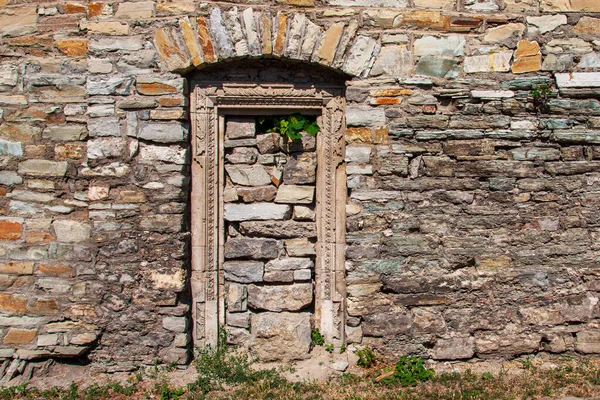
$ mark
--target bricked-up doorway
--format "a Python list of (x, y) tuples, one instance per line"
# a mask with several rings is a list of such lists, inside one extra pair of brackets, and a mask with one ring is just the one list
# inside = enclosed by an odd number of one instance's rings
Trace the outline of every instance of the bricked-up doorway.
[[(315, 182), (316, 188), (314, 201), (316, 232), (313, 285), (314, 301), (309, 311), (314, 310), (307, 328), (309, 333), (311, 326), (319, 329), (328, 342), (340, 347), (344, 342), (345, 300), (344, 266), (346, 179), (344, 160), (345, 105), (343, 79), (332, 72), (303, 64), (291, 65), (274, 60), (243, 63), (243, 67), (226, 68), (211, 72), (202, 72), (193, 77), (191, 90), (192, 148), (192, 193), (191, 197), (192, 253), (191, 288), (194, 344), (201, 348), (209, 344), (215, 347), (219, 337), (219, 328), (227, 326), (228, 310), (235, 310), (240, 304), (228, 304), (228, 297), (242, 299), (248, 289), (247, 285), (232, 285), (226, 280), (224, 271), (226, 240), (238, 234), (229, 230), (239, 225), (228, 225), (224, 218), (226, 197), (230, 196), (231, 171), (225, 171), (225, 154), (231, 154), (231, 139), (225, 136), (229, 121), (246, 121), (250, 117), (267, 114), (288, 114), (299, 113), (316, 115), (321, 129), (316, 138), (317, 172)], [(267, 253), (255, 257), (264, 263), (290, 258), (281, 238), (275, 238), (275, 253)], [(260, 322), (281, 327), (295, 322), (286, 319), (292, 312), (274, 309), (276, 319)], [(251, 250), (227, 257), (252, 263)], [(257, 341), (256, 326), (249, 345)], [(251, 137), (248, 143), (247, 149), (255, 146)], [(286, 344), (284, 339), (278, 343)]]

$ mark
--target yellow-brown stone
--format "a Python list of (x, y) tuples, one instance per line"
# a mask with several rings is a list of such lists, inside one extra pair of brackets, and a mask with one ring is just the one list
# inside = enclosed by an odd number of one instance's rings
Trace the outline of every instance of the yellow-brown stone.
[(541, 11), (555, 11), (578, 12), (600, 12), (600, 2), (597, 0), (541, 0)]
[(344, 27), (344, 23), (337, 23), (328, 28), (324, 35), (323, 40), (319, 49), (317, 53), (319, 60), (321, 64), (329, 65), (333, 61), (337, 47), (341, 37)]
[(136, 85), (138, 93), (145, 95), (159, 95), (172, 93), (176, 93), (178, 92), (177, 88), (171, 85), (166, 84), (157, 82), (153, 83), (140, 83)]
[(25, 239), (26, 243), (45, 243), (50, 242), (55, 240), (54, 236), (50, 234), (50, 233), (46, 231), (36, 230), (27, 230), (25, 235)]
[(26, 297), (18, 295), (0, 293), (0, 310), (2, 311), (14, 313), (25, 313), (27, 305), (27, 301)]
[(287, 15), (281, 12), (278, 16), (278, 27), (274, 43), (273, 52), (276, 55), (281, 55), (283, 52), (285, 44), (285, 37), (287, 25)]
[(511, 263), (511, 258), (505, 255), (497, 254), (488, 254), (475, 257), (475, 267), (478, 269), (483, 269), (487, 270), (496, 269), (501, 269), (505, 268), (510, 267)]
[(580, 18), (580, 19), (573, 29), (577, 34), (584, 35), (589, 35), (596, 36), (600, 35), (600, 18), (595, 18), (584, 16)]
[(7, 8), (0, 15), (0, 36), (22, 36), (33, 33), (37, 30), (37, 7), (35, 6), (23, 6)]
[(89, 18), (93, 18), (98, 17), (104, 15), (110, 15), (111, 9), (109, 5), (103, 2), (92, 2), (88, 4), (88, 16)]
[(191, 65), (191, 61), (185, 53), (176, 43), (177, 43), (173, 38), (174, 32), (169, 28), (163, 28), (156, 31), (154, 43), (161, 60), (166, 66), (169, 71), (176, 72), (186, 71)]
[(36, 275), (50, 276), (55, 277), (72, 277), (72, 269), (69, 265), (61, 263), (40, 263), (36, 271)]
[(360, 142), (368, 143), (371, 142), (371, 129), (364, 127), (350, 127), (346, 129), (345, 136), (347, 143)]
[(34, 262), (2, 262), (0, 265), (0, 274), (9, 274), (24, 275), (28, 275), (33, 274)]
[[(401, 15), (401, 20), (398, 25), (439, 30), (447, 30), (450, 25), (450, 17), (445, 15), (438, 11), (413, 11), (403, 12)], [(397, 20), (394, 24), (398, 24)]]
[(376, 90), (372, 90), (369, 95), (372, 97), (390, 97), (405, 96), (409, 96), (413, 93), (411, 89), (380, 89)]
[(402, 101), (397, 97), (378, 97), (374, 99), (374, 103), (378, 105), (393, 105), (398, 104)]
[(271, 18), (263, 12), (261, 14), (261, 20), (263, 28), (262, 31), (263, 54), (271, 54), (272, 52), (271, 24)]
[(40, 133), (41, 129), (37, 126), (24, 124), (17, 124), (5, 123), (0, 126), (0, 138), (6, 140), (16, 142), (23, 142), (27, 143), (33, 141), (34, 138)]
[(63, 9), (65, 14), (74, 14), (85, 13), (87, 12), (87, 8), (84, 4), (76, 3), (67, 3), (63, 5)]
[(90, 33), (118, 36), (129, 35), (129, 26), (126, 22), (112, 21), (93, 21), (88, 23), (87, 28)]
[(315, 5), (315, 0), (277, 0), (277, 3), (281, 3), (289, 5), (304, 7), (311, 7)]
[(37, 329), (27, 329), (9, 328), (7, 333), (3, 340), (3, 344), (28, 344), (32, 342), (36, 336), (37, 332)]
[(58, 303), (54, 300), (43, 299), (39, 299), (28, 308), (28, 312), (35, 314), (48, 314), (55, 313), (58, 309)]
[(0, 240), (19, 240), (22, 235), (22, 224), (16, 221), (4, 220), (0, 220)]
[(158, 102), (161, 107), (175, 107), (182, 106), (186, 103), (184, 97), (178, 96), (165, 96), (160, 98), (159, 97)]
[(88, 39), (64, 39), (62, 40), (57, 40), (55, 43), (56, 47), (64, 54), (68, 56), (75, 57), (85, 56), (87, 52), (88, 48)]
[(146, 200), (144, 193), (139, 191), (129, 190), (122, 190), (119, 194), (119, 200), (120, 202), (129, 203), (144, 203)]
[(380, 144), (387, 145), (389, 142), (389, 130), (387, 126), (380, 126), (382, 127), (377, 127), (374, 129), (373, 136), (373, 143), (376, 144)]
[(210, 36), (207, 24), (205, 19), (200, 15), (197, 19), (197, 28), (199, 41), (203, 51), (204, 61), (208, 63), (212, 63), (217, 61), (217, 60)]
[(83, 157), (86, 153), (86, 148), (85, 144), (77, 143), (65, 143), (61, 144), (57, 144), (54, 149), (55, 157), (57, 159), (62, 159), (66, 158), (71, 159), (79, 159)]
[(517, 49), (514, 55), (514, 61), (512, 67), (512, 72), (516, 74), (530, 72), (538, 71), (541, 69), (542, 61), (542, 56), (540, 50), (539, 44), (535, 41), (521, 40), (518, 44)]
[(186, 45), (191, 58), (192, 63), (194, 66), (198, 66), (203, 63), (203, 58), (201, 53), (199, 44), (197, 40), (197, 36), (194, 31), (189, 20), (190, 19), (186, 17), (179, 20), (179, 24), (182, 30), (182, 34), (184, 41)]

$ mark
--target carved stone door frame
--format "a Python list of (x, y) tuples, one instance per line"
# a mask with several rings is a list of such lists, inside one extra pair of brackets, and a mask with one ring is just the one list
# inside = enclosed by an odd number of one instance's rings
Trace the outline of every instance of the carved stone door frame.
[(317, 172), (316, 207), (317, 229), (317, 255), (315, 269), (315, 324), (330, 343), (340, 347), (345, 341), (344, 332), (346, 288), (344, 274), (346, 184), (345, 159), (345, 129), (343, 88), (323, 86), (302, 86), (291, 84), (237, 84), (225, 82), (195, 82), (193, 86), (191, 110), (192, 120), (192, 192), (191, 196), (192, 256), (191, 280), (193, 331), (194, 344), (200, 348), (217, 345), (219, 329), (225, 322), (224, 304), (223, 273), (220, 267), (223, 263), (223, 212), (222, 185), (224, 177), (223, 166), (224, 116), (242, 109), (275, 110), (288, 109), (292, 112), (307, 110), (317, 110), (322, 114), (318, 119), (321, 129), (317, 137)]

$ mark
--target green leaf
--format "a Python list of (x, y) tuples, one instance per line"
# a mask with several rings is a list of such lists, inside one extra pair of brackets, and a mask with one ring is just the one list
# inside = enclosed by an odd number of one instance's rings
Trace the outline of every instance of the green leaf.
[(319, 132), (320, 128), (315, 121), (304, 127), (305, 132), (306, 132), (311, 135), (314, 136)]

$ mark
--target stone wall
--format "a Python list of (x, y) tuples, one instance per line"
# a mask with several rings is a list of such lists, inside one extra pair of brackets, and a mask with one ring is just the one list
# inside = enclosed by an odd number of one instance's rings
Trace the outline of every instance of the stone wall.
[(316, 232), (315, 215), (315, 188), (317, 169), (316, 138), (304, 132), (301, 140), (289, 141), (276, 132), (256, 134), (256, 117), (228, 117), (226, 124), (224, 148), (228, 149), (225, 156), (226, 179), (223, 194), (226, 237), (223, 268), (225, 285), (227, 314), (225, 320), (229, 342), (234, 345), (247, 346), (264, 361), (309, 358), (311, 338), (311, 312), (314, 308), (313, 286)]
[(349, 197), (347, 208), (347, 343), (370, 344), (389, 356), (408, 353), (439, 359), (503, 358), (540, 351), (600, 353), (598, 293), (600, 289), (598, 256), (600, 157), (600, 3), (595, 0), (314, 0), (237, 1), (235, 5), (210, 1), (70, 2), (0, 0), (0, 358), (87, 357), (95, 368), (111, 371), (131, 369), (158, 361), (185, 363), (190, 355), (189, 230), (189, 98), (187, 77), (208, 65), (246, 57), (272, 57), (322, 65), (347, 77), (347, 165)]

